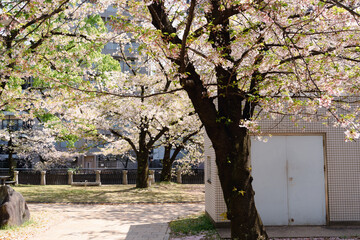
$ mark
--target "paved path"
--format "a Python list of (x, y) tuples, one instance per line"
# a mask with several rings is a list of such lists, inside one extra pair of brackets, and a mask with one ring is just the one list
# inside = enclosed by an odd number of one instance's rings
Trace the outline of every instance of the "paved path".
[(35, 212), (50, 211), (57, 215), (53, 225), (46, 231), (34, 237), (37, 240), (98, 240), (118, 240), (122, 239), (131, 240), (161, 240), (168, 239), (168, 222), (178, 217), (196, 213), (204, 210), (204, 203), (198, 204), (161, 204), (99, 205), (85, 205), (81, 204), (77, 205), (69, 204), (28, 204), (30, 211)]

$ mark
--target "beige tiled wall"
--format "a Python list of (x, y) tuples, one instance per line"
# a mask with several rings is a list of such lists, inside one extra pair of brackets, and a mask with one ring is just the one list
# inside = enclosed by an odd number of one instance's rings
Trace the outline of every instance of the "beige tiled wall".
[[(205, 165), (205, 193), (206, 191), (205, 198), (205, 205), (209, 207), (206, 207), (206, 212), (210, 215), (212, 219), (216, 219), (216, 206), (218, 205), (215, 199), (217, 195), (216, 190), (214, 186), (216, 183), (216, 170), (217, 172), (215, 165), (215, 153), (210, 140), (205, 133), (205, 160), (206, 158)], [(209, 177), (208, 175), (209, 167), (210, 167), (211, 175), (210, 181), (208, 181)], [(209, 157), (212, 162), (211, 166), (210, 166), (209, 165), (207, 161)], [(211, 206), (215, 206), (214, 207), (210, 207)]]
[[(297, 127), (288, 119), (282, 119), (282, 121), (276, 120), (266, 120), (261, 123), (263, 132), (279, 135), (301, 135), (324, 134), (324, 147), (326, 170), (328, 220), (331, 222), (340, 222), (344, 221), (349, 222), (360, 222), (360, 141), (354, 142), (345, 142), (344, 130), (340, 128), (336, 128), (319, 123), (310, 123), (304, 122), (298, 123)], [(216, 223), (225, 221), (220, 215), (227, 210), (224, 202), (215, 164), (215, 157), (210, 140), (206, 136), (205, 145), (205, 158), (210, 155), (213, 162), (212, 169), (213, 174), (211, 184), (206, 182), (206, 210)]]

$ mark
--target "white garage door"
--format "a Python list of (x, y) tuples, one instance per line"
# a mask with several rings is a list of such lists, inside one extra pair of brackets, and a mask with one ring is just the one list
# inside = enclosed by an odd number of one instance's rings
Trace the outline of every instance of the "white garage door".
[(326, 225), (325, 190), (324, 163), (323, 140), (322, 136), (272, 136), (266, 143), (252, 139), (251, 155), (252, 163), (252, 174), (254, 178), (253, 184), (255, 192), (255, 202), (260, 215), (265, 225)]

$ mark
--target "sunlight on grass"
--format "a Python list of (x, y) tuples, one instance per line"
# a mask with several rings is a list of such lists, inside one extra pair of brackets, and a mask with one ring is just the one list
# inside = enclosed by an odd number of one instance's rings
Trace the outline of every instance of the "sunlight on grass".
[(28, 202), (57, 203), (156, 203), (179, 202), (204, 202), (204, 185), (187, 185), (171, 183), (169, 184), (157, 183), (146, 189), (138, 189), (133, 185), (103, 185), (99, 187), (95, 186), (85, 187), (74, 187), (67, 185), (49, 185), (45, 186), (33, 185), (21, 185), (14, 187), (15, 190), (21, 193)]
[(15, 231), (19, 229), (24, 227), (36, 225), (36, 222), (32, 219), (30, 219), (30, 220), (26, 222), (20, 226), (6, 226), (0, 227), (0, 230), (3, 231)]
[(181, 237), (193, 235), (198, 236), (196, 235), (201, 236), (201, 239), (220, 239), (218, 236), (214, 226), (211, 221), (204, 213), (201, 214), (193, 215), (178, 219), (170, 222), (169, 226), (171, 230), (171, 235), (173, 238), (176, 237)]

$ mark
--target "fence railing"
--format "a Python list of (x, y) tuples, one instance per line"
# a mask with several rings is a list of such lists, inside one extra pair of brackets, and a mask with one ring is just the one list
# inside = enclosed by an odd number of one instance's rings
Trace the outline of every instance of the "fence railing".
[(101, 170), (101, 184), (107, 185), (114, 184), (123, 184), (123, 171), (120, 169), (115, 169), (111, 170), (105, 169), (106, 170)]
[[(72, 184), (69, 182), (96, 182), (96, 175), (99, 174), (100, 181), (102, 185), (125, 184), (136, 184), (137, 169), (81, 169), (77, 170), (61, 169), (53, 169), (46, 171), (36, 171), (32, 169), (16, 169), (17, 173), (17, 184), (44, 185), (61, 185)], [(197, 169), (189, 174), (182, 174), (178, 171), (176, 175), (173, 175), (171, 181), (184, 184), (204, 184), (204, 169)], [(151, 169), (150, 173), (152, 174), (151, 178), (155, 180), (155, 182), (160, 182), (161, 169)], [(8, 169), (0, 169), (0, 175), (4, 175), (8, 174)]]
[(19, 171), (18, 178), (18, 182), (19, 184), (23, 184), (40, 185), (41, 183), (41, 172), (30, 170), (26, 170), (28, 171)]

